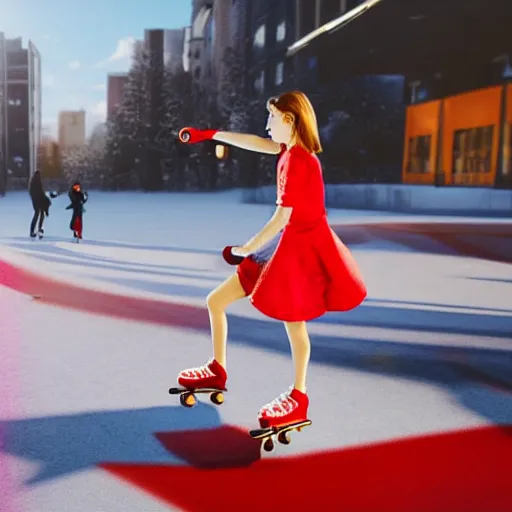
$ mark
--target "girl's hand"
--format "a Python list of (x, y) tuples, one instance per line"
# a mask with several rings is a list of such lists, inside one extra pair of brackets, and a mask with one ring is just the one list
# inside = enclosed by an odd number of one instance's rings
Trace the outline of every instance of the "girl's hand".
[(223, 257), (226, 262), (231, 265), (239, 265), (244, 260), (244, 256), (242, 256), (234, 255), (232, 251), (235, 248), (231, 246), (226, 246), (223, 251), (222, 254)]
[(217, 130), (211, 129), (207, 129), (203, 130), (190, 127), (185, 127), (180, 130), (179, 134), (179, 138), (181, 142), (190, 144), (202, 142), (206, 140), (211, 140), (217, 132)]

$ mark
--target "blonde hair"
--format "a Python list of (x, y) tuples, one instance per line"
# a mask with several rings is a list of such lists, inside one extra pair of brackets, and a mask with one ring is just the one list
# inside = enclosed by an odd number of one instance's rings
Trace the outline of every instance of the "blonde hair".
[(267, 109), (270, 111), (272, 107), (276, 109), (284, 115), (285, 120), (293, 124), (293, 132), (296, 139), (296, 143), (311, 153), (318, 153), (322, 152), (322, 148), (319, 135), (316, 114), (310, 101), (306, 95), (298, 90), (284, 93), (277, 97), (272, 97), (267, 100)]

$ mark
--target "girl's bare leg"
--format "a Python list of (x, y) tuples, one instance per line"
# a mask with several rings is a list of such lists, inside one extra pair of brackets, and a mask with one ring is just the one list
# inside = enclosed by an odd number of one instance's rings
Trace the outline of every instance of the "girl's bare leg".
[(306, 394), (306, 382), (308, 365), (310, 357), (310, 341), (305, 321), (301, 321), (299, 322), (285, 322), (285, 327), (290, 342), (294, 367), (294, 372), (295, 376), (294, 387), (299, 391)]
[(226, 349), (228, 329), (227, 320), (225, 310), (230, 304), (246, 296), (245, 292), (241, 285), (237, 274), (235, 273), (210, 293), (206, 300), (209, 314), (214, 357), (219, 364), (226, 369)]

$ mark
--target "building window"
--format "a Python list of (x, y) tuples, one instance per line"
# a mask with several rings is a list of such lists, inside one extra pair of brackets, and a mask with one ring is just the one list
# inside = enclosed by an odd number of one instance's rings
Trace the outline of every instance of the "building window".
[(20, 107), (22, 103), (21, 100), (22, 99), (9, 99), (8, 101), (8, 105), (12, 107)]
[(279, 42), (284, 41), (286, 36), (286, 23), (285, 21), (281, 21), (277, 26), (276, 31), (276, 41)]
[(278, 62), (276, 66), (275, 79), (275, 84), (280, 86), (283, 82), (284, 76), (284, 63), (282, 62)]
[(431, 139), (431, 135), (425, 135), (421, 136), (413, 137), (409, 139), (409, 150), (407, 166), (407, 172), (416, 174), (421, 173), (426, 173), (430, 172)]
[(12, 69), (8, 69), (7, 76), (8, 74), (8, 80), (28, 80), (28, 68), (14, 68)]
[(265, 42), (265, 25), (263, 24), (259, 26), (254, 35), (253, 44), (254, 47), (259, 48), (264, 48)]
[[(488, 173), (491, 169), (491, 162), (494, 126), (489, 126), (458, 130), (454, 134), (452, 157), (453, 161), (452, 166), (454, 177), (460, 176), (470, 173)], [(455, 181), (467, 182), (463, 179)]]
[(261, 95), (264, 91), (264, 83), (265, 75), (264, 70), (262, 70), (257, 77), (254, 82), (254, 89), (256, 93), (256, 94)]

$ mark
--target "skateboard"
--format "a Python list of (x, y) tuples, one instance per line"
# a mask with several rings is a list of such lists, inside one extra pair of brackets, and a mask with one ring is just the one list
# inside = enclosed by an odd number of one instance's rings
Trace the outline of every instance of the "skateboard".
[(271, 452), (274, 448), (274, 443), (272, 439), (272, 436), (276, 435), (279, 443), (287, 445), (291, 442), (289, 432), (296, 430), (300, 432), (303, 428), (312, 424), (311, 420), (306, 420), (304, 421), (290, 424), (285, 426), (277, 427), (272, 427), (256, 429), (249, 432), (249, 435), (254, 439), (262, 439), (264, 451)]
[(210, 400), (216, 405), (220, 405), (224, 402), (224, 398), (223, 393), (228, 390), (224, 390), (213, 388), (209, 388), (193, 389), (173, 387), (169, 389), (169, 393), (172, 395), (180, 394), (180, 402), (182, 406), (189, 407), (193, 407), (196, 403), (196, 399), (195, 394), (204, 393), (210, 393)]

